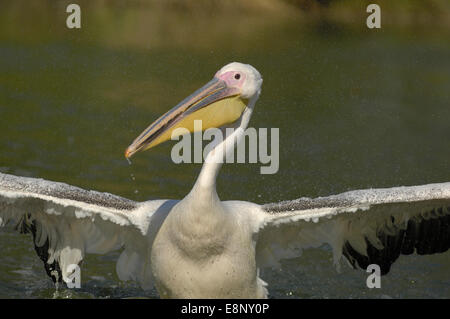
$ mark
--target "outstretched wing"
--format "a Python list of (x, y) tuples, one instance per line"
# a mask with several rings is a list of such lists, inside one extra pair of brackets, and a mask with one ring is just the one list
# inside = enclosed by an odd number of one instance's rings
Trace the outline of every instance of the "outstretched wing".
[(86, 253), (102, 254), (124, 247), (116, 266), (119, 277), (124, 280), (138, 280), (144, 288), (150, 287), (152, 281), (148, 258), (154, 234), (172, 205), (170, 201), (152, 201), (140, 203), (110, 194), (84, 190), (70, 185), (40, 179), (20, 177), (0, 173), (0, 226), (13, 225), (19, 231), (32, 233), (36, 251), (43, 262), (48, 275), (55, 281), (68, 280), (69, 264), (79, 264)]
[(379, 264), (382, 274), (388, 273), (391, 266), (401, 254), (407, 255), (412, 253), (425, 254), (443, 253), (450, 248), (450, 183), (441, 183), (419, 186), (378, 189), (358, 190), (316, 199), (302, 198), (295, 200), (263, 205), (259, 218), (260, 222), (257, 245), (257, 261), (259, 266), (265, 266), (277, 263), (279, 259), (298, 256), (302, 249), (329, 244), (333, 249), (335, 264), (344, 256), (353, 267), (359, 266), (365, 270), (369, 264)]

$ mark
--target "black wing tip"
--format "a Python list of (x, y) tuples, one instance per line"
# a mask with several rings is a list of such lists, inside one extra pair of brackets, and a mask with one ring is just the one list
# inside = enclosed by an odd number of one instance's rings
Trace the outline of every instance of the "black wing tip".
[(426, 219), (423, 217), (416, 216), (408, 220), (406, 229), (397, 228), (395, 235), (390, 235), (383, 232), (378, 232), (377, 237), (382, 244), (384, 248), (380, 249), (375, 247), (366, 237), (364, 237), (367, 247), (367, 255), (363, 255), (354, 249), (348, 240), (343, 245), (342, 252), (344, 256), (354, 268), (358, 267), (365, 270), (371, 264), (376, 264), (380, 267), (381, 275), (386, 275), (390, 270), (393, 263), (398, 259), (400, 255), (409, 255), (415, 252), (419, 255), (428, 255), (447, 252), (450, 248), (450, 207), (442, 207), (429, 211), (430, 218)]

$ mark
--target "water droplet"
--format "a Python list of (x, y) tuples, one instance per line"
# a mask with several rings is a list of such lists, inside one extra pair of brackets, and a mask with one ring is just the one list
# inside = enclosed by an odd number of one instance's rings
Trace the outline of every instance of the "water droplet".
[(125, 159), (127, 160), (129, 165), (133, 164), (132, 163), (130, 159), (128, 158)]
[(135, 195), (136, 194), (140, 192), (137, 190), (134, 191)]

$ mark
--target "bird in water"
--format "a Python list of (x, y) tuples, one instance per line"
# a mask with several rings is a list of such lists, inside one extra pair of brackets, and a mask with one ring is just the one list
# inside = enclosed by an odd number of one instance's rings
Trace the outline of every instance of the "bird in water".
[(316, 198), (304, 198), (262, 205), (244, 201), (221, 201), (216, 190), (216, 180), (224, 160), (243, 137), (261, 91), (262, 78), (259, 72), (251, 65), (233, 62), (221, 68), (209, 82), (159, 118), (138, 136), (125, 152), (127, 158), (140, 151), (148, 149), (168, 140), (182, 128), (191, 132), (197, 130), (193, 122), (201, 119), (203, 131), (209, 128), (233, 128), (233, 133), (214, 145), (207, 154), (202, 169), (191, 191), (182, 200), (156, 200), (137, 202), (110, 194), (84, 190), (67, 184), (4, 174), (0, 174), (0, 226), (12, 225), (22, 233), (31, 233), (36, 252), (43, 262), (47, 273), (54, 282), (71, 281), (70, 264), (79, 265), (87, 253), (103, 254), (122, 248), (116, 267), (120, 280), (136, 280), (145, 289), (156, 286), (161, 298), (268, 298), (267, 284), (259, 276), (259, 269), (276, 265), (281, 259), (298, 257), (303, 249), (319, 247), (325, 244), (331, 246), (335, 264), (344, 257), (352, 267), (365, 269), (371, 264), (378, 264), (382, 274), (386, 274), (401, 254), (432, 254), (446, 252), (450, 246), (450, 182), (417, 186), (348, 191), (342, 194)]

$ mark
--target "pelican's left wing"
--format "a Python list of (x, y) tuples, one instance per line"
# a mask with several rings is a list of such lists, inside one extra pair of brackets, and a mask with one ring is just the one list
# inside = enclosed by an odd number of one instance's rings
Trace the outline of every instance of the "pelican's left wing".
[(359, 266), (365, 270), (369, 264), (379, 264), (382, 274), (388, 273), (392, 264), (402, 254), (431, 254), (446, 252), (450, 246), (450, 183), (441, 183), (419, 186), (378, 189), (358, 190), (316, 199), (302, 198), (296, 200), (263, 205), (257, 215), (259, 227), (257, 245), (257, 262), (260, 267), (277, 263), (279, 259), (298, 256), (302, 249), (329, 244), (333, 249), (335, 264), (344, 256), (353, 267)]
[(0, 226), (12, 225), (19, 231), (32, 233), (36, 252), (43, 261), (47, 274), (55, 281), (68, 280), (71, 268), (67, 267), (72, 264), (80, 264), (85, 254), (90, 253), (103, 254), (124, 247), (117, 263), (116, 269), (120, 278), (124, 280), (131, 279), (139, 281), (144, 288), (150, 287), (152, 279), (148, 260), (153, 234), (158, 229), (153, 229), (150, 224), (159, 225), (168, 207), (172, 203), (165, 201), (152, 201), (140, 203), (110, 194), (86, 190), (62, 183), (48, 181), (40, 179), (21, 177), (0, 173)]

